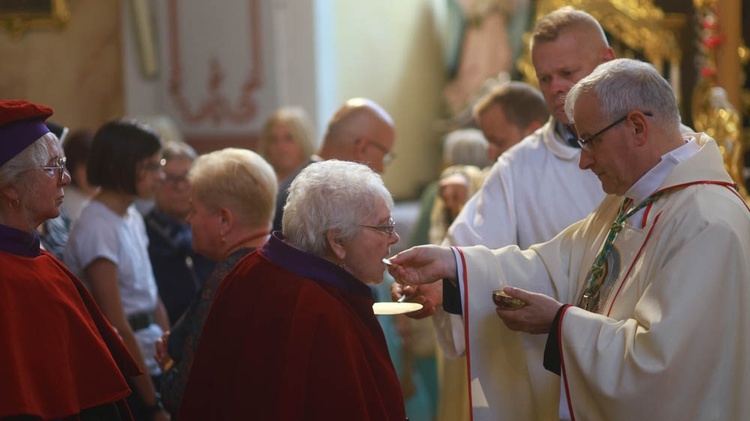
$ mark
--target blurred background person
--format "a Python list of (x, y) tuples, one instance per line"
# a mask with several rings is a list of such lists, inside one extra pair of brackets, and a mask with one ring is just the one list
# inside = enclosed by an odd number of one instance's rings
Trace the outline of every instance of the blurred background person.
[(495, 86), (487, 93), (477, 101), (472, 110), (476, 123), (484, 135), (488, 143), (488, 157), (491, 163), (495, 162), (501, 154), (545, 124), (549, 118), (549, 112), (543, 96), (541, 92), (527, 83), (512, 81)]
[(460, 212), (466, 202), (480, 187), (484, 180), (486, 173), (481, 167), (470, 165), (454, 165), (445, 169), (441, 174), (438, 183), (438, 193), (430, 215), (429, 244), (440, 244), (443, 240), (449, 227)]
[(385, 266), (381, 259), (390, 254), (390, 247), (399, 240), (391, 215), (393, 200), (378, 174), (361, 164), (331, 160), (310, 165), (299, 174), (291, 186), (283, 223), (284, 233), (274, 233), (264, 246), (241, 261), (222, 282), (205, 325), (179, 412), (179, 420), (242, 419), (297, 419), (406, 420), (403, 397), (397, 376), (390, 359), (382, 330), (373, 313), (373, 298), (368, 284), (382, 283)]
[(489, 145), (487, 139), (481, 131), (475, 128), (466, 128), (452, 131), (446, 135), (443, 144), (443, 167), (446, 168), (454, 165), (467, 166), (469, 165), (481, 168), (491, 165), (493, 162), (489, 156)]
[(64, 152), (55, 135), (51, 133), (44, 122), (53, 112), (51, 108), (16, 100), (0, 100), (0, 268), (0, 337), (5, 338), (0, 350), (0, 387), (3, 395), (0, 401), (0, 420), (70, 419), (115, 421), (129, 419), (124, 399), (131, 392), (123, 375), (137, 375), (139, 371), (117, 334), (101, 313), (84, 286), (64, 265), (49, 253), (41, 249), (36, 229), (44, 221), (57, 217), (70, 177), (65, 168)]
[[(155, 133), (163, 145), (172, 142), (177, 142), (186, 143), (183, 134), (175, 121), (170, 117), (159, 113), (154, 115), (141, 115), (133, 118), (132, 121), (142, 124), (151, 131)], [(155, 206), (155, 199), (152, 197), (147, 199), (141, 198), (137, 198), (135, 202), (136, 209), (144, 216), (148, 214)]]
[(199, 294), (191, 304), (186, 313), (157, 346), (157, 357), (164, 368), (171, 366), (162, 376), (161, 395), (165, 408), (173, 414), (179, 409), (183, 392), (206, 318), (209, 312), (215, 294), (224, 276), (246, 255), (266, 242), (271, 229), (277, 189), (277, 181), (272, 167), (257, 154), (251, 151), (231, 148), (209, 153), (198, 158), (189, 174), (192, 207), (188, 220), (194, 231), (194, 249), (201, 254), (219, 262), (213, 272), (203, 283)]
[(273, 113), (265, 122), (258, 147), (258, 153), (274, 168), (277, 178), (281, 183), (298, 170), (307, 162), (317, 149), (317, 140), (313, 124), (307, 113), (302, 107), (281, 107)]
[(116, 329), (145, 374), (132, 379), (133, 393), (127, 400), (136, 420), (164, 420), (170, 417), (162, 408), (157, 393), (160, 369), (153, 356), (156, 342), (169, 327), (168, 317), (159, 297), (147, 249), (148, 239), (142, 217), (133, 205), (136, 198), (148, 199), (153, 196), (163, 178), (161, 151), (161, 142), (156, 134), (138, 123), (121, 120), (105, 124), (95, 133), (87, 170), (88, 182), (101, 187), (82, 212), (79, 222), (74, 225), (70, 233), (65, 253), (65, 263), (84, 280), (103, 313)]
[[(472, 109), (473, 122), (480, 129), (466, 128), (452, 131), (446, 137), (443, 150), (445, 168), (455, 165), (474, 166), (483, 169), (495, 163), (501, 154), (544, 125), (549, 118), (549, 113), (544, 97), (540, 91), (528, 84), (521, 82), (513, 81), (499, 83), (488, 90), (474, 105)], [(439, 190), (439, 180), (427, 186), (421, 197), (421, 210), (410, 241), (410, 246), (434, 243), (435, 239), (430, 239), (429, 234), (431, 224), (431, 216)], [(452, 180), (443, 181), (444, 186), (460, 180), (453, 176)], [(482, 174), (480, 186), (487, 174)], [(444, 201), (436, 206), (443, 208)], [(479, 156), (481, 150), (487, 156)]]
[[(488, 156), (488, 142), (480, 130), (473, 128), (466, 128), (450, 131), (443, 140), (443, 170), (453, 166), (473, 166), (481, 169), (492, 164)], [(442, 176), (433, 181), (424, 188), (420, 198), (420, 212), (415, 222), (409, 241), (409, 246), (421, 245), (431, 243), (430, 237), (431, 215), (440, 190), (439, 183)]]
[(183, 142), (170, 141), (165, 143), (161, 154), (164, 161), (163, 169), (165, 176), (164, 181), (158, 188), (154, 196), (154, 207), (144, 218), (149, 242), (148, 251), (160, 296), (164, 304), (171, 324), (177, 322), (195, 296), (202, 282), (213, 269), (215, 262), (194, 253), (191, 227), (186, 220), (191, 208), (190, 203), (190, 189), (188, 181), (188, 173), (197, 155), (192, 147)]
[(93, 137), (93, 133), (87, 130), (81, 130), (70, 133), (65, 139), (62, 144), (67, 160), (66, 165), (71, 177), (71, 184), (65, 188), (65, 200), (62, 207), (70, 218), (72, 223), (78, 220), (84, 207), (90, 199), (98, 190), (98, 188), (89, 184), (86, 176), (87, 168), (87, 164), (90, 154)]
[(285, 180), (279, 179), (280, 183), (273, 226), (273, 231), (281, 231), (285, 204), (287, 200), (288, 190), (295, 177), (304, 168), (312, 163), (332, 159), (361, 163), (366, 165), (381, 175), (387, 166), (395, 157), (393, 150), (395, 146), (395, 130), (393, 120), (386, 110), (372, 100), (361, 98), (351, 98), (343, 103), (330, 119), (318, 153), (312, 156), (304, 165)]

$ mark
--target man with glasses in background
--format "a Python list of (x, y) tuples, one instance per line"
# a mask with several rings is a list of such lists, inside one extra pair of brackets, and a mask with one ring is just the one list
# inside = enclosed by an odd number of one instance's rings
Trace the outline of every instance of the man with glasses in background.
[(310, 160), (294, 174), (287, 178), (285, 182), (280, 185), (273, 227), (274, 231), (281, 231), (284, 208), (288, 195), (288, 190), (295, 177), (306, 167), (313, 163), (333, 159), (362, 163), (366, 165), (379, 174), (383, 173), (386, 167), (394, 158), (395, 132), (393, 120), (386, 110), (372, 100), (361, 98), (353, 98), (348, 100), (334, 113), (329, 122), (323, 138), (323, 142), (317, 154), (312, 156)]
[(168, 313), (170, 324), (174, 325), (193, 299), (202, 282), (214, 267), (214, 262), (194, 253), (192, 245), (192, 233), (186, 218), (191, 208), (187, 174), (197, 156), (193, 148), (184, 142), (170, 141), (163, 148), (163, 170), (166, 178), (155, 194), (155, 206), (144, 218), (149, 239), (149, 254), (160, 295)]

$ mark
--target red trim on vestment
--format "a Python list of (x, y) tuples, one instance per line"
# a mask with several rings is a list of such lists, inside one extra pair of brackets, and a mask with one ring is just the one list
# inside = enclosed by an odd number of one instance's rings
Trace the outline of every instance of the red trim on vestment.
[(711, 180), (704, 180), (700, 181), (697, 181), (685, 183), (668, 187), (658, 191), (653, 194), (656, 194), (662, 192), (667, 192), (683, 188), (694, 185), (704, 184), (724, 186), (725, 187), (729, 187), (734, 190), (736, 189), (736, 183), (730, 182)]
[[(748, 205), (737, 192), (735, 183), (721, 181), (705, 180), (676, 185), (661, 190), (654, 193), (667, 192), (687, 187), (692, 185), (705, 184), (722, 186), (730, 190), (739, 198), (750, 212), (750, 208)], [(661, 212), (656, 218), (653, 225), (650, 229), (646, 239), (640, 249), (623, 280), (610, 306), (607, 316), (609, 317), (617, 297), (621, 291), (636, 262), (641, 254), (646, 243), (650, 237), (653, 230), (661, 214)], [(647, 222), (649, 212), (653, 204), (653, 202), (647, 206), (642, 219), (641, 227), (645, 227)]]
[(646, 225), (649, 213), (653, 205), (653, 202), (646, 207), (644, 212), (643, 217), (641, 222), (640, 227), (645, 227)]
[[(562, 325), (564, 316), (570, 305), (564, 305), (559, 320), (558, 327), (558, 341), (561, 369), (571, 420), (575, 421), (575, 416), (573, 412), (572, 404), (565, 366), (562, 344)], [(736, 184), (730, 182), (707, 180), (702, 181), (696, 181), (668, 187), (654, 193), (667, 192), (698, 184), (707, 184), (723, 186), (733, 192), (745, 205), (749, 212), (750, 207), (739, 194), (736, 189)], [(662, 213), (659, 213), (656, 218), (634, 260), (624, 278), (613, 299), (606, 317), (609, 317), (615, 302), (621, 291), (635, 264), (638, 260), (656, 225)], [(652, 203), (647, 206), (643, 217), (641, 226), (645, 226)]]
[(467, 367), (467, 378), (468, 394), (470, 409), (470, 420), (473, 421), (473, 406), (472, 387), (471, 366), (469, 332), (469, 314), (468, 291), (467, 267), (464, 255), (460, 247), (452, 247), (459, 252), (462, 267), (463, 289), (463, 312), (465, 348), (465, 352)]
[(750, 207), (743, 197), (740, 195), (736, 188), (732, 188), (729, 186), (724, 186), (728, 189), (738, 197), (745, 206), (748, 211), (750, 211)]
[(617, 291), (610, 305), (610, 307), (607, 313), (607, 317), (611, 316), (610, 315), (617, 297), (626, 283), (626, 281), (632, 271), (635, 264), (638, 260), (640, 256), (643, 251), (646, 244), (650, 238), (653, 231), (662, 213), (658, 213), (656, 217), (652, 226), (649, 230), (647, 236), (630, 266)]
[(558, 332), (558, 343), (561, 369), (562, 377), (565, 387), (566, 398), (570, 415), (572, 421), (575, 421), (575, 416), (573, 411), (566, 371), (565, 368), (564, 357), (562, 343), (562, 326), (564, 317), (566, 312), (572, 305), (568, 304), (564, 304), (561, 312), (557, 328)]

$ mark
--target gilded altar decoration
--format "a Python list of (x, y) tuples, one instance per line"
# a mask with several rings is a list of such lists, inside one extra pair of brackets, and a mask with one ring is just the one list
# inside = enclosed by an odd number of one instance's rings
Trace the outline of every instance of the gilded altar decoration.
[(0, 25), (10, 32), (14, 39), (19, 39), (27, 30), (36, 29), (61, 29), (68, 25), (70, 18), (70, 14), (66, 0), (37, 0), (33, 1), (15, 0), (0, 0)]
[(716, 0), (694, 0), (699, 25), (698, 28), (697, 53), (696, 62), (699, 67), (700, 78), (694, 89), (693, 95), (692, 112), (695, 129), (706, 133), (716, 140), (723, 155), (725, 166), (730, 175), (738, 185), (743, 196), (747, 198), (747, 192), (744, 185), (743, 174), (743, 167), (742, 122), (740, 114), (730, 102), (724, 89), (716, 85), (717, 74), (716, 49), (725, 41), (725, 37), (721, 30), (718, 9)]

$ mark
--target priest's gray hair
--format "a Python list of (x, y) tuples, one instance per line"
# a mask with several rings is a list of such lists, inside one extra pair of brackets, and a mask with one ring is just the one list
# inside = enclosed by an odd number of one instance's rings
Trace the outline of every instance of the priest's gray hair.
[(326, 234), (329, 230), (334, 230), (337, 236), (345, 241), (356, 236), (365, 220), (371, 215), (380, 203), (384, 202), (391, 209), (394, 204), (393, 199), (379, 175), (366, 166), (358, 163), (335, 160), (328, 160), (309, 165), (295, 178), (290, 187), (288, 199), (284, 209), (282, 224), (285, 240), (292, 246), (321, 257), (329, 256), (330, 251), (327, 245)]
[(565, 104), (565, 110), (570, 121), (574, 123), (573, 109), (579, 98), (584, 94), (591, 93), (598, 101), (601, 108), (602, 117), (607, 123), (622, 117), (631, 111), (636, 110), (654, 113), (654, 122), (665, 127), (677, 129), (680, 123), (680, 117), (674, 92), (669, 84), (651, 64), (631, 59), (616, 59), (601, 64), (589, 75), (582, 79), (572, 87), (567, 96)]

